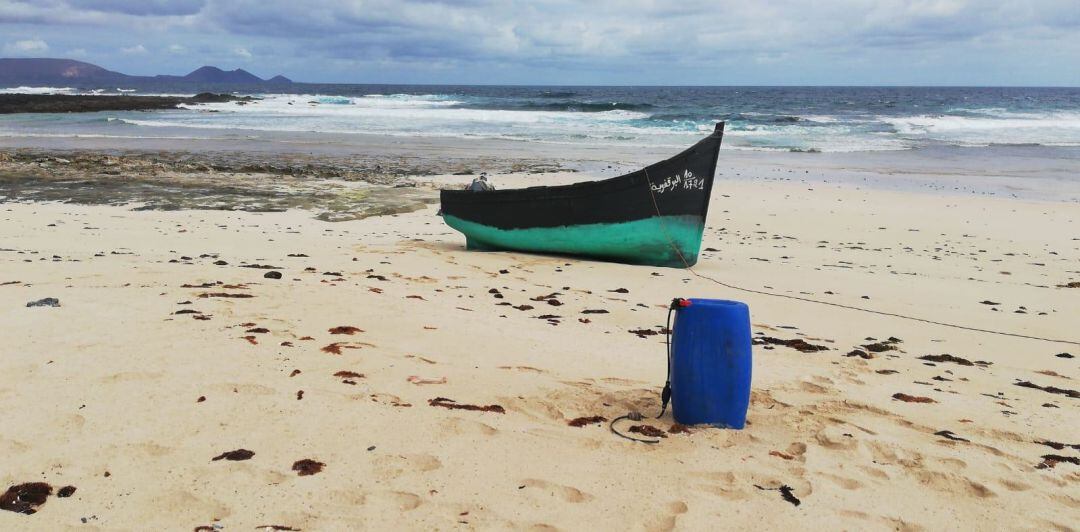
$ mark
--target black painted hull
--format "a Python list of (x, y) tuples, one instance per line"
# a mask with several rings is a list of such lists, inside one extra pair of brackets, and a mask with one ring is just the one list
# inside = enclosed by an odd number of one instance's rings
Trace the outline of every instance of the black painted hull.
[(694, 264), (697, 259), (723, 133), (723, 123), (719, 123), (712, 134), (678, 155), (634, 172), (610, 179), (560, 186), (475, 192), (445, 189), (441, 194), (442, 212), (447, 224), (466, 234), (469, 249), (497, 250), (501, 249), (585, 256), (628, 263), (680, 267)]

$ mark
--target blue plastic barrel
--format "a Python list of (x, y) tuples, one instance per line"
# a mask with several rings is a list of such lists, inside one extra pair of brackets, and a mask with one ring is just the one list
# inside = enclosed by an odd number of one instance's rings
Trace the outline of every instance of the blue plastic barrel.
[(677, 308), (672, 334), (671, 377), (673, 414), (676, 422), (687, 425), (704, 424), (736, 429), (744, 428), (750, 398), (752, 358), (749, 308), (745, 303), (727, 300), (691, 299), (690, 306)]

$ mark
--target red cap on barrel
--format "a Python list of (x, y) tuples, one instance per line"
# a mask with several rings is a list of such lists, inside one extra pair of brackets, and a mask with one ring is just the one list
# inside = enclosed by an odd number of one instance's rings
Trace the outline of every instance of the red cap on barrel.
[(682, 298), (674, 298), (672, 302), (672, 308), (685, 308), (691, 306), (692, 302), (688, 299)]

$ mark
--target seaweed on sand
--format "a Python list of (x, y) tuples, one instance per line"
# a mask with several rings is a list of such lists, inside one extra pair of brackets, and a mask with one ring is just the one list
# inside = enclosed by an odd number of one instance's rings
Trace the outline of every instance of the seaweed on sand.
[(18, 513), (29, 514), (36, 513), (38, 507), (47, 501), (48, 496), (52, 494), (52, 486), (43, 482), (34, 482), (10, 486), (0, 497), (0, 509)]
[(454, 409), (476, 411), (488, 412), (505, 413), (505, 410), (502, 406), (493, 404), (484, 406), (458, 403), (451, 399), (443, 397), (437, 397), (428, 401), (429, 406), (440, 407), (450, 409)]
[(905, 402), (920, 403), (937, 403), (934, 399), (927, 397), (918, 396), (914, 396), (903, 393), (897, 393), (892, 396), (892, 398), (898, 400)]
[(225, 452), (213, 458), (212, 461), (226, 460), (231, 461), (242, 461), (247, 460), (253, 457), (255, 453), (252, 451), (245, 449), (239, 449), (231, 451)]
[(754, 486), (760, 490), (769, 491), (779, 491), (783, 499), (795, 506), (799, 506), (802, 502), (795, 496), (791, 487), (787, 485), (782, 485), (777, 488), (768, 488), (755, 484)]
[(607, 418), (598, 415), (596, 416), (579, 417), (568, 421), (568, 425), (574, 427), (583, 427), (587, 425), (605, 422)]
[(793, 339), (787, 340), (771, 337), (763, 336), (753, 338), (752, 343), (755, 345), (780, 345), (788, 347), (804, 353), (811, 353), (819, 351), (830, 350), (827, 346), (811, 344), (801, 339)]

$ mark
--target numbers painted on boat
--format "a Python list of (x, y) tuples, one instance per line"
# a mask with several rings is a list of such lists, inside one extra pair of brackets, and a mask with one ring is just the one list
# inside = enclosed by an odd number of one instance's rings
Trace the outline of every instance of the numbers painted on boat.
[(652, 191), (658, 194), (663, 194), (670, 191), (677, 190), (704, 190), (705, 184), (705, 179), (694, 175), (689, 169), (669, 177), (660, 182), (650, 184)]

